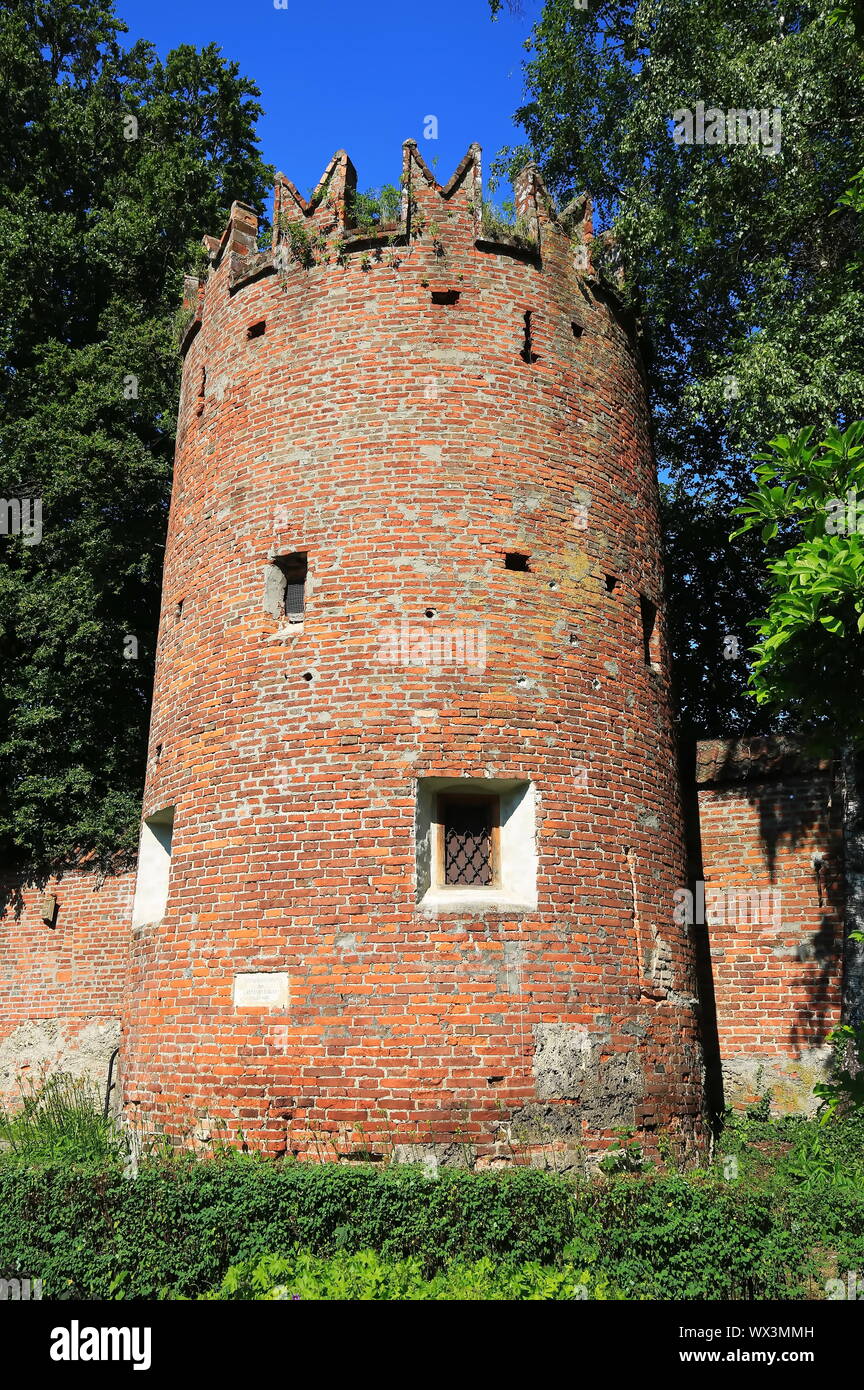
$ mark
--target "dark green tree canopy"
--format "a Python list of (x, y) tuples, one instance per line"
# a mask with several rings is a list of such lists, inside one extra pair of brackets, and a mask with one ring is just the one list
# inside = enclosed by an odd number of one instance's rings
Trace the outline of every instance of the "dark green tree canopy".
[[(729, 663), (717, 641), (719, 629), (737, 635), (765, 601), (765, 566), (757, 545), (715, 548), (718, 526), (733, 530), (732, 508), (751, 489), (753, 457), (772, 437), (808, 427), (824, 430), (864, 416), (864, 286), (861, 212), (845, 194), (864, 164), (864, 84), (855, 34), (862, 6), (759, 0), (593, 0), (582, 10), (568, 0), (546, 0), (526, 64), (527, 100), (516, 115), (528, 138), (525, 146), (505, 152), (497, 168), (510, 171), (533, 154), (559, 200), (586, 189), (595, 195), (599, 225), (613, 228), (627, 268), (626, 293), (644, 320), (658, 459), (673, 484), (666, 495), (670, 611), (684, 731), (705, 735), (765, 727), (753, 701), (745, 697), (747, 662)], [(675, 112), (696, 112), (698, 103), (721, 110), (765, 110), (780, 135), (778, 153), (764, 152), (757, 143), (675, 143)], [(739, 596), (729, 583), (729, 570), (738, 577)]]
[(0, 534), (0, 852), (35, 869), (93, 847), (106, 854), (134, 842), (142, 787), (179, 374), (175, 331), (184, 273), (200, 262), (200, 237), (222, 226), (234, 198), (262, 207), (270, 172), (261, 162), (255, 135), (258, 90), (215, 48), (178, 47), (162, 63), (149, 43), (121, 47), (122, 26), (105, 0), (9, 0), (0, 7), (0, 384), (0, 498), (41, 502), (42, 538)]

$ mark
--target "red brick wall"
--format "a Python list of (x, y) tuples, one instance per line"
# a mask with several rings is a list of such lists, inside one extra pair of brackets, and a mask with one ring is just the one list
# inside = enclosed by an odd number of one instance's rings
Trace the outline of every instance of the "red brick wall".
[[(684, 880), (684, 856), (663, 641), (656, 488), (642, 375), (632, 342), (605, 289), (574, 265), (574, 246), (528, 177), (518, 197), (529, 218), (539, 209), (543, 258), (478, 240), (479, 183), (473, 155), (444, 192), (407, 149), (413, 235), (407, 244), (337, 245), (343, 230), (327, 200), (307, 218), (283, 185), (288, 215), (331, 240), (311, 269), (254, 252), (254, 226), (239, 207), (206, 287), (201, 324), (187, 344), (144, 814), (176, 805), (171, 886), (165, 921), (136, 931), (122, 1070), (129, 1109), (172, 1130), (221, 1119), (278, 1149), (308, 1153), (398, 1144), (441, 1155), (463, 1144), (485, 1162), (543, 1150), (572, 1156), (625, 1126), (693, 1125), (701, 1106), (690, 938), (671, 921), (672, 890)], [(427, 775), (531, 779), (538, 793), (538, 908), (526, 911), (433, 913), (419, 909), (415, 892), (415, 781)], [(389, 666), (376, 659), (383, 631), (402, 620), (484, 629), (486, 670)], [(262, 605), (264, 566), (271, 548), (309, 553), (309, 600), (304, 628), (286, 640)], [(246, 1013), (231, 1002), (236, 972), (287, 971), (292, 992), (288, 1009)], [(661, 608), (657, 670), (644, 664), (640, 593)], [(525, 312), (532, 312), (534, 363), (521, 359)], [(506, 551), (529, 554), (530, 574), (505, 569)], [(346, 164), (336, 162), (327, 194), (340, 203)], [(456, 305), (433, 304), (432, 290), (458, 291)], [(248, 340), (247, 328), (264, 319), (267, 332)]]
[[(121, 998), (128, 965), (131, 906), (135, 875), (131, 871), (104, 877), (95, 870), (76, 869), (39, 886), (21, 886), (8, 878), (0, 882), (0, 1094), (15, 1095), (21, 1074), (36, 1079), (42, 1070), (64, 1070), (89, 1077), (104, 1088), (110, 1055), (119, 1042)], [(57, 898), (55, 924), (51, 928), (41, 919), (41, 906), (47, 893)]]
[[(812, 1087), (823, 1076), (828, 1031), (840, 1021), (843, 937), (843, 862), (841, 805), (832, 762), (813, 763), (779, 740), (704, 743), (699, 747), (698, 772), (702, 853), (706, 890), (773, 889), (777, 894), (763, 923), (741, 922), (727, 900), (717, 903), (717, 919), (709, 927), (719, 1040), (727, 1102), (743, 1106), (770, 1088), (775, 1109), (783, 1112), (813, 1109)], [(823, 861), (817, 877), (814, 855)]]

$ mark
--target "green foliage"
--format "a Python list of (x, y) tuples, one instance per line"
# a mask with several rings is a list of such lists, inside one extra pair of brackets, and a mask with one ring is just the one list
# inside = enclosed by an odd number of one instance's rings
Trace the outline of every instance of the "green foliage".
[(401, 190), (393, 185), (383, 185), (382, 187), (355, 192), (349, 201), (346, 218), (348, 225), (360, 231), (375, 231), (386, 225), (399, 222), (401, 215)]
[(759, 704), (794, 711), (799, 730), (830, 746), (840, 740), (856, 745), (864, 744), (864, 718), (857, 687), (864, 664), (864, 534), (858, 531), (857, 500), (861, 496), (860, 526), (864, 532), (864, 422), (856, 422), (843, 431), (832, 427), (818, 444), (811, 444), (812, 425), (793, 438), (783, 434), (772, 440), (768, 452), (758, 454), (757, 488), (735, 511), (745, 519), (736, 535), (759, 528), (763, 541), (786, 544), (784, 554), (768, 563), (770, 597), (766, 612), (752, 623), (759, 634), (750, 682)]
[(768, 599), (763, 546), (754, 533), (729, 541), (730, 518), (727, 503), (694, 491), (680, 483), (661, 483), (660, 492), (666, 574), (670, 577), (666, 618), (681, 733), (689, 739), (773, 732), (781, 722), (776, 711), (756, 706), (749, 688), (748, 647), (752, 640), (747, 626), (763, 614)]
[(615, 1131), (618, 1145), (607, 1153), (599, 1163), (599, 1170), (608, 1175), (624, 1173), (641, 1173), (649, 1170), (652, 1165), (644, 1157), (641, 1144), (633, 1136), (632, 1130)]
[(854, 1028), (847, 1026), (839, 1026), (828, 1036), (833, 1050), (833, 1074), (831, 1080), (817, 1085), (814, 1090), (824, 1103), (823, 1122), (827, 1122), (837, 1115), (844, 1116), (856, 1111), (864, 1122), (864, 1027)]
[(46, 1296), (101, 1298), (405, 1298), (578, 1298), (585, 1283), (588, 1298), (709, 1299), (824, 1297), (826, 1272), (859, 1268), (864, 1257), (864, 1112), (836, 1109), (825, 1124), (798, 1117), (770, 1121), (762, 1104), (748, 1115), (728, 1118), (711, 1171), (616, 1173), (577, 1183), (527, 1167), (488, 1174), (445, 1168), (433, 1179), (419, 1167), (285, 1163), (226, 1150), (204, 1161), (187, 1154), (143, 1158), (136, 1177), (125, 1175), (121, 1152), (87, 1162), (38, 1157), (38, 1150), (0, 1153), (0, 1274), (27, 1271), (44, 1279)]
[(20, 1105), (0, 1107), (0, 1146), (21, 1162), (61, 1160), (76, 1162), (118, 1158), (126, 1149), (110, 1120), (104, 1117), (101, 1098), (91, 1082), (59, 1072), (38, 1083), (24, 1083)]
[[(184, 44), (161, 61), (147, 42), (121, 47), (123, 29), (109, 0), (11, 0), (0, 8), (0, 233), (5, 259), (0, 285), (0, 457), (0, 497), (42, 498), (42, 543), (29, 545), (19, 536), (0, 536), (0, 853), (36, 871), (83, 848), (107, 853), (134, 843), (139, 818), (179, 381), (174, 323), (185, 271), (197, 263), (201, 235), (222, 229), (233, 199), (262, 205), (269, 176), (256, 147), (257, 90), (212, 44), (199, 51)], [(127, 659), (128, 635), (137, 641), (137, 657)]]
[(386, 1260), (415, 1259), (427, 1276), (455, 1261), (474, 1262), (485, 1257), (552, 1264), (573, 1234), (572, 1192), (565, 1181), (528, 1168), (497, 1176), (446, 1169), (433, 1181), (416, 1167), (280, 1163), (239, 1155), (227, 1155), (203, 1161), (184, 1156), (171, 1160), (144, 1160), (135, 1178), (124, 1178), (121, 1164), (23, 1163), (7, 1154), (0, 1163), (0, 1270), (38, 1269), (49, 1297), (65, 1291), (84, 1297), (155, 1297), (166, 1287), (185, 1297), (216, 1288), (229, 1266), (300, 1247), (322, 1257), (374, 1249)]
[[(579, 10), (568, 0), (547, 0), (530, 39), (525, 102), (517, 113), (528, 144), (503, 153), (496, 170), (509, 173), (534, 156), (560, 205), (587, 189), (594, 195), (599, 230), (612, 226), (627, 271), (622, 291), (643, 320), (656, 449), (673, 486), (666, 498), (668, 568), (681, 721), (687, 733), (711, 737), (765, 721), (746, 694), (745, 666), (725, 662), (716, 629), (734, 635), (765, 588), (758, 535), (735, 547), (731, 562), (741, 578), (743, 606), (729, 581), (713, 596), (716, 525), (749, 491), (749, 459), (764, 440), (814, 424), (818, 430), (864, 416), (862, 223), (854, 180), (864, 164), (864, 77), (853, 22), (859, 0), (835, 8), (814, 0), (789, 8), (768, 0), (705, 6), (686, 0), (598, 0)], [(700, 99), (706, 107), (781, 110), (781, 153), (765, 155), (752, 143), (719, 146), (676, 144), (672, 138), (673, 112), (694, 109)], [(707, 542), (704, 567), (698, 545), (700, 534)], [(845, 11), (828, 24), (831, 8)]]
[(476, 1301), (501, 1300), (621, 1300), (627, 1296), (603, 1277), (567, 1264), (558, 1269), (533, 1262), (495, 1261), (488, 1257), (469, 1263), (455, 1262), (431, 1278), (424, 1275), (420, 1260), (385, 1261), (373, 1250), (324, 1258), (297, 1249), (283, 1256), (270, 1255), (229, 1268), (218, 1291), (201, 1296), (206, 1299), (271, 1301), (306, 1300), (453, 1300)]
[(323, 239), (312, 235), (306, 225), (296, 220), (284, 219), (280, 224), (280, 246), (290, 260), (305, 269), (311, 268), (317, 262), (317, 254), (324, 249)]
[(537, 239), (529, 222), (523, 218), (517, 218), (513, 204), (506, 202), (499, 207), (484, 198), (482, 203), (481, 216), (481, 232), (486, 239), (512, 242), (527, 249), (537, 248)]

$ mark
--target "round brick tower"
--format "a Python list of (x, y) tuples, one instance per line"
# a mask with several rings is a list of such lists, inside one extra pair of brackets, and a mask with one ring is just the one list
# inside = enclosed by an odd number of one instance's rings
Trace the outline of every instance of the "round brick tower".
[(189, 283), (184, 369), (122, 1057), (127, 1112), (175, 1134), (224, 1126), (273, 1151), (316, 1156), (574, 1164), (622, 1128), (694, 1130), (701, 1114), (701, 1066), (691, 942), (673, 918), (673, 892), (686, 882), (664, 642), (656, 486), (643, 378), (634, 341), (612, 291), (591, 269), (591, 205), (584, 199), (557, 215), (533, 167), (517, 180), (515, 230), (497, 225), (484, 208), (477, 146), (441, 188), (410, 141), (404, 147), (401, 220), (365, 230), (353, 224), (354, 167), (340, 151), (308, 204), (281, 174), (276, 185), (273, 248), (259, 251), (255, 215), (237, 203), (222, 239), (206, 238), (212, 266), (205, 286)]

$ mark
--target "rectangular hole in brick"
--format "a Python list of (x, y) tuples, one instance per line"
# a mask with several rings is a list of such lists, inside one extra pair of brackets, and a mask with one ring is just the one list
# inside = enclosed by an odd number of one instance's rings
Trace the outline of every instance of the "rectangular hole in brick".
[(286, 555), (277, 557), (273, 560), (272, 569), (275, 573), (275, 583), (279, 591), (277, 602), (279, 611), (291, 622), (302, 622), (305, 614), (305, 589), (308, 570), (307, 553), (296, 552)]
[(604, 579), (606, 591), (610, 593), (614, 591), (619, 581), (616, 576), (607, 574)]
[(538, 356), (533, 349), (533, 340), (534, 324), (532, 311), (526, 311), (524, 315), (524, 327), (523, 331), (524, 335), (523, 346), (520, 356), (524, 362), (531, 364), (538, 361)]
[(643, 650), (644, 663), (648, 666), (655, 666), (659, 664), (659, 637), (657, 621), (657, 606), (643, 594), (640, 594), (640, 606), (642, 626)]
[(456, 290), (439, 290), (435, 291), (431, 291), (431, 298), (433, 305), (452, 306), (457, 304), (460, 298), (460, 291)]
[(572, 321), (572, 330), (574, 338), (578, 340), (584, 334), (584, 329), (582, 325), (575, 321)]
[(266, 330), (266, 321), (262, 320), (251, 325), (247, 328), (247, 339), (252, 340), (260, 337), (264, 335)]
[(505, 568), (512, 571), (521, 572), (530, 572), (529, 555), (516, 552), (509, 552), (505, 554)]

